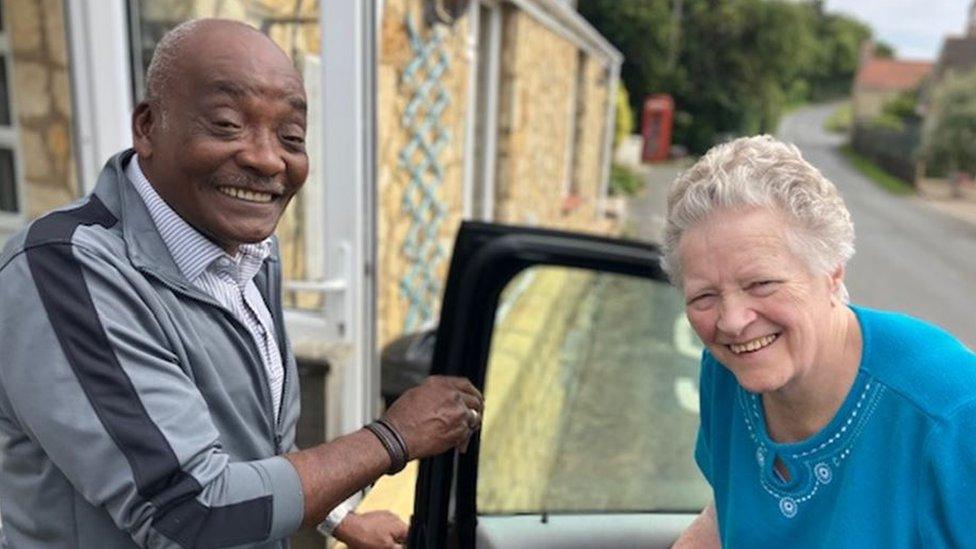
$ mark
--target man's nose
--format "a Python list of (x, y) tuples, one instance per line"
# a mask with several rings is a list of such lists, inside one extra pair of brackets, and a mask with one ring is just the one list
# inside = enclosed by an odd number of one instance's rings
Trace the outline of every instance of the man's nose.
[(243, 166), (249, 168), (260, 175), (265, 176), (274, 176), (282, 172), (286, 166), (282, 153), (282, 148), (273, 132), (257, 132), (250, 138), (245, 146), (237, 155), (238, 162)]
[(737, 296), (728, 296), (723, 298), (719, 308), (719, 317), (717, 323), (718, 330), (730, 337), (737, 337), (741, 335), (745, 329), (757, 316), (755, 312), (747, 300)]

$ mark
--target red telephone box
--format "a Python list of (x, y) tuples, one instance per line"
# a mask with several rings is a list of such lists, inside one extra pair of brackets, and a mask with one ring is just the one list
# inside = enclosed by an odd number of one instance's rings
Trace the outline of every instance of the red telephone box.
[(643, 144), (641, 158), (644, 163), (660, 162), (668, 158), (671, 141), (672, 126), (674, 107), (674, 102), (671, 96), (667, 94), (657, 94), (646, 97), (642, 113), (642, 128)]

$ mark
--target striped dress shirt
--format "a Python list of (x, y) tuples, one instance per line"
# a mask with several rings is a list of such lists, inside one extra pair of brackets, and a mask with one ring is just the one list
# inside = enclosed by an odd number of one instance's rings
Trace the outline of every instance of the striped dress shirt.
[(159, 196), (138, 165), (138, 157), (134, 155), (126, 168), (126, 174), (144, 201), (162, 239), (169, 250), (177, 266), (186, 279), (227, 309), (247, 328), (260, 352), (272, 398), (274, 418), (277, 423), (280, 410), (284, 372), (272, 317), (253, 279), (271, 252), (271, 237), (259, 243), (240, 245), (236, 256), (231, 256), (185, 221)]

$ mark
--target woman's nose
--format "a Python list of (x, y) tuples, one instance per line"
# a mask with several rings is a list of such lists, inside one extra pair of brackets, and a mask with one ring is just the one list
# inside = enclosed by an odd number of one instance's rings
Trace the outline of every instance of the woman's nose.
[(749, 324), (756, 318), (756, 314), (749, 304), (747, 300), (736, 297), (724, 297), (720, 305), (717, 326), (718, 330), (730, 337), (737, 337), (741, 335)]

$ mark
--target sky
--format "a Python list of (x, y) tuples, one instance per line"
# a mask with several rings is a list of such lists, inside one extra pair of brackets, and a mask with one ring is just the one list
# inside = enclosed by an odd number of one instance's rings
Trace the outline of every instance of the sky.
[(938, 55), (945, 35), (963, 35), (969, 6), (973, 0), (827, 0), (825, 3), (827, 11), (844, 13), (855, 17), (873, 28), (876, 38), (894, 47), (898, 58), (928, 60), (935, 60)]

